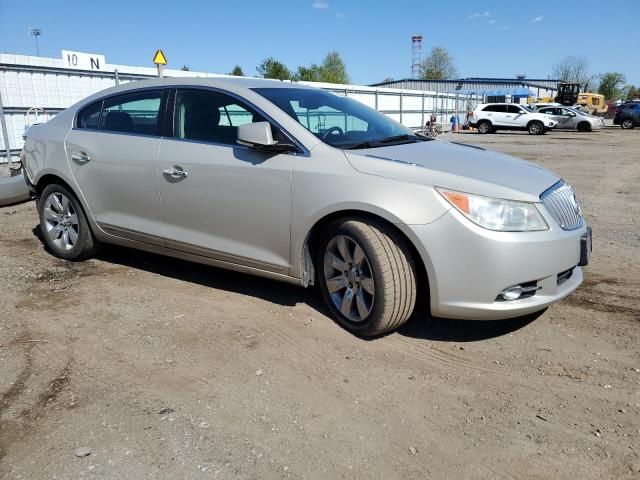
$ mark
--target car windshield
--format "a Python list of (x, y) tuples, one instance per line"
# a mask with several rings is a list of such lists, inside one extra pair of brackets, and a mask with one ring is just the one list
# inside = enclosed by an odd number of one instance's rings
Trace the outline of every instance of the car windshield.
[(325, 143), (338, 148), (346, 149), (369, 148), (427, 140), (428, 138), (417, 135), (412, 130), (355, 100), (337, 95), (324, 90), (304, 88), (255, 88), (253, 90), (274, 104), (298, 122)]

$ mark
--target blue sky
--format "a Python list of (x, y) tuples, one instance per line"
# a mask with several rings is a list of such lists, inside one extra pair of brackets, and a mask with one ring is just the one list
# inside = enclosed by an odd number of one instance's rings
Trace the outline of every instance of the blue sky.
[(34, 39), (26, 33), (31, 26), (41, 27), (40, 55), (59, 58), (61, 49), (103, 53), (108, 63), (152, 66), (151, 60), (156, 48), (163, 48), (169, 60), (169, 67), (178, 68), (185, 64), (193, 70), (228, 73), (237, 62), (249, 76), (257, 74), (255, 68), (265, 57), (274, 56), (292, 68), (320, 61), (329, 50), (337, 50), (343, 56), (353, 83), (366, 84), (381, 81), (386, 77), (404, 78), (410, 75), (412, 33), (424, 35), (424, 51), (435, 45), (446, 47), (454, 58), (461, 76), (511, 77), (522, 72), (530, 78), (548, 76), (553, 64), (566, 55), (575, 54), (588, 57), (592, 74), (618, 70), (626, 75), (628, 83), (640, 84), (639, 37), (637, 14), (639, 3), (635, 0), (611, 0), (607, 2), (588, 0), (540, 0), (536, 2), (459, 0), (453, 2), (353, 0), (273, 0), (269, 2), (255, 0), (193, 1), (100, 0), (0, 0), (0, 52), (35, 55)]

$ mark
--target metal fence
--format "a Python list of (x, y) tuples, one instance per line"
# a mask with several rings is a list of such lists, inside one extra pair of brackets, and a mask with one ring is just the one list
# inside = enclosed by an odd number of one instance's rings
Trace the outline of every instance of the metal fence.
[[(84, 70), (67, 66), (62, 59), (0, 54), (0, 120), (2, 124), (0, 139), (0, 163), (6, 162), (8, 157), (15, 161), (24, 142), (23, 135), (30, 125), (46, 121), (71, 105), (94, 93), (118, 84), (157, 76), (154, 68), (104, 64), (101, 70)], [(451, 115), (463, 117), (468, 108), (473, 108), (482, 99), (475, 95), (409, 90), (352, 85), (342, 85), (308, 82), (300, 82), (355, 99), (413, 129), (421, 129), (432, 114), (436, 113), (436, 122), (444, 131), (449, 128)], [(165, 69), (164, 77), (228, 77), (220, 74)]]

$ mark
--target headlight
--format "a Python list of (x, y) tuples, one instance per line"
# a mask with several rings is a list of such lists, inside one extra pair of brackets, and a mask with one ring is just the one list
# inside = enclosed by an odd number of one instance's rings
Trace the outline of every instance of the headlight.
[(541, 214), (533, 203), (506, 200), (469, 194), (437, 188), (437, 190), (445, 199), (470, 220), (480, 226), (489, 230), (510, 232), (537, 231), (548, 230), (548, 226)]

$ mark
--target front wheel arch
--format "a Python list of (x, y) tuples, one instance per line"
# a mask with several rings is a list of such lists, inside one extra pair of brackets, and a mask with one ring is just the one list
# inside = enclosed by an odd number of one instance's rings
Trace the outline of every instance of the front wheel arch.
[[(318, 260), (315, 253), (323, 233), (328, 226), (337, 221), (346, 219), (359, 220), (368, 220), (380, 223), (393, 230), (404, 240), (409, 249), (414, 261), (416, 269), (416, 283), (418, 290), (418, 295), (416, 304), (425, 305), (430, 313), (430, 281), (428, 272), (422, 256), (412, 240), (395, 224), (381, 216), (362, 210), (340, 210), (326, 215), (317, 221), (312, 227), (308, 233), (301, 253), (302, 259), (301, 266), (301, 270), (308, 269), (302, 272), (303, 276), (313, 280), (318, 271), (317, 264)], [(310, 267), (313, 271), (307, 271)]]

